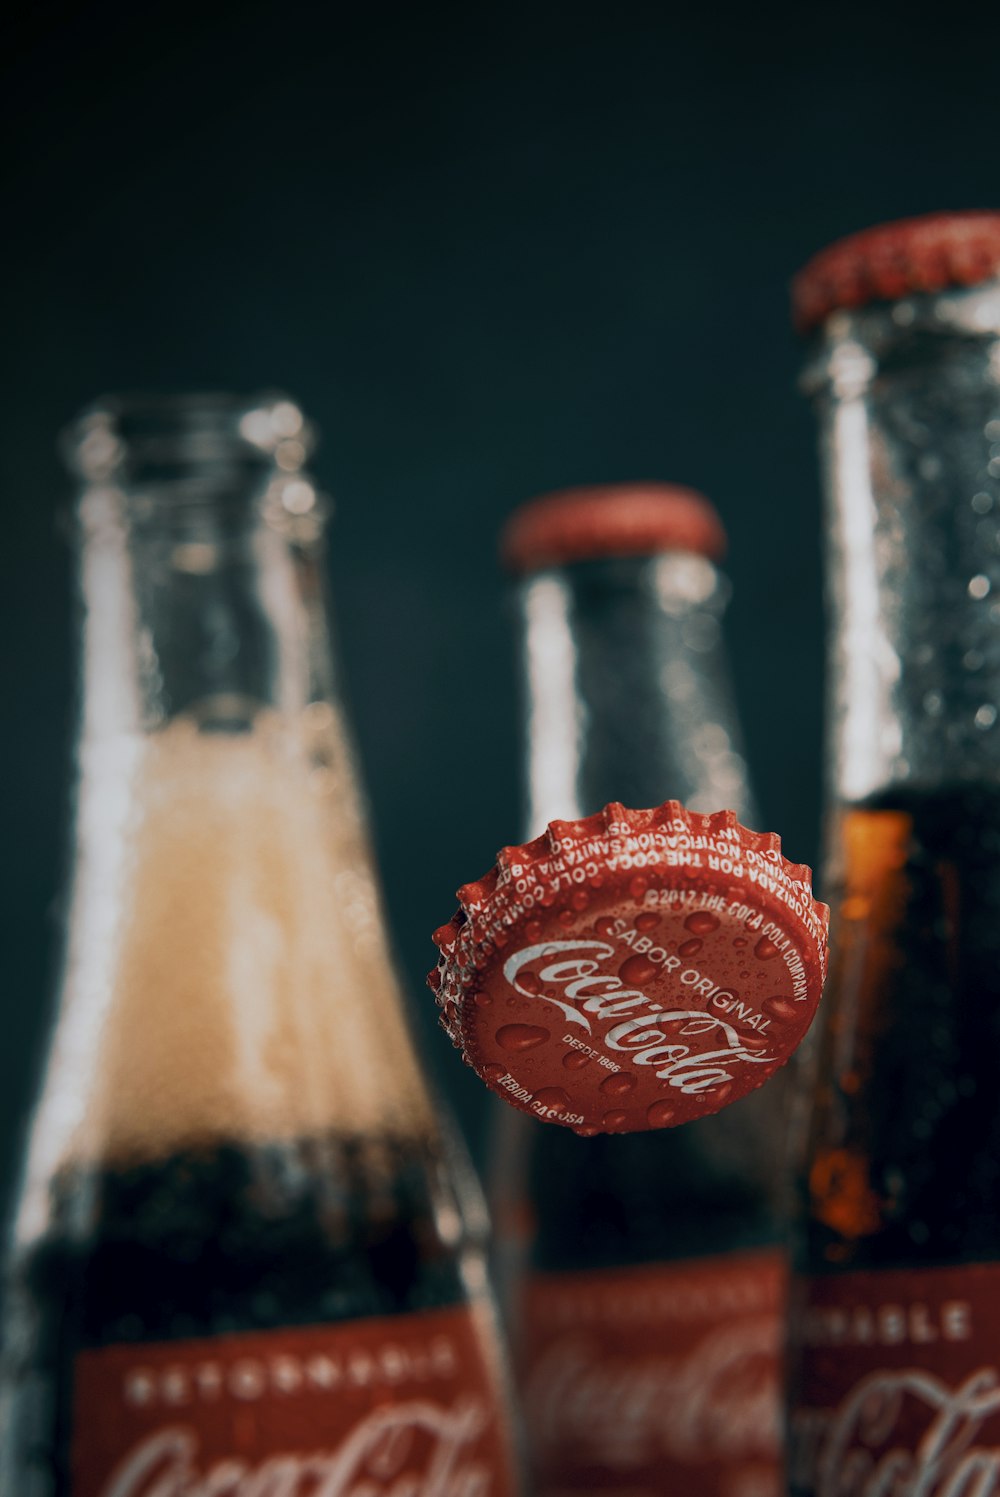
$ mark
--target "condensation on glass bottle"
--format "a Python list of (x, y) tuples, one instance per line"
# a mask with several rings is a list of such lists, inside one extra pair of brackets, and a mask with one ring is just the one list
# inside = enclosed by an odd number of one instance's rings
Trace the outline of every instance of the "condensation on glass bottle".
[(1000, 1492), (1000, 1103), (997, 1084), (1000, 1002), (1000, 214), (946, 214), (881, 226), (832, 246), (805, 268), (794, 289), (798, 321), (813, 340), (804, 382), (819, 416), (828, 525), (831, 637), (829, 892), (834, 915), (831, 967), (812, 1071), (806, 1078), (790, 1357), (790, 1490), (798, 1497), (971, 1497)]
[(332, 670), (321, 563), (325, 506), (304, 468), (312, 433), (297, 406), (280, 396), (248, 402), (222, 397), (105, 401), (74, 424), (66, 448), (82, 484), (78, 507), (83, 679), (73, 878), (60, 1002), (41, 1101), (34, 1120), (9, 1261), (0, 1435), (0, 1489), (18, 1497), (146, 1497), (169, 1494), (514, 1492), (503, 1366), (464, 1180), (412, 1043), (387, 939), (345, 723)]
[[(514, 1345), (533, 1479), (540, 1494), (625, 1491), (711, 1497), (778, 1497), (779, 1366), (785, 1263), (779, 1240), (779, 1191), (784, 1087), (774, 1082), (723, 1112), (674, 1130), (583, 1138), (499, 1106), (492, 1192), (501, 1278)], [(732, 808), (745, 823), (755, 819), (722, 643), (722, 619), (729, 587), (717, 565), (726, 537), (709, 502), (689, 490), (658, 484), (630, 484), (549, 495), (516, 511), (504, 535), (504, 559), (519, 576), (515, 603), (522, 657), (528, 835), (538, 834), (553, 817), (571, 821), (614, 801), (647, 808), (674, 797), (700, 813)]]

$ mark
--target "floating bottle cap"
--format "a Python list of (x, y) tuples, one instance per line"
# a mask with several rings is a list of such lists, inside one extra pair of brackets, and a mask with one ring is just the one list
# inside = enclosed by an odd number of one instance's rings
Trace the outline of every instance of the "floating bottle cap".
[(693, 551), (717, 561), (726, 551), (726, 537), (720, 518), (708, 500), (694, 490), (682, 486), (651, 482), (638, 482), (568, 489), (541, 496), (523, 505), (512, 514), (501, 536), (501, 555), (505, 565), (522, 574), (573, 562), (611, 556), (641, 556), (669, 550)]
[(844, 238), (818, 253), (792, 281), (793, 313), (796, 327), (804, 333), (814, 328), (835, 310), (859, 307), (880, 300), (895, 300), (908, 295), (976, 285), (1000, 274), (1000, 212), (938, 213), (876, 226)]
[(457, 891), (461, 909), (433, 935), (442, 956), (429, 978), (446, 1032), (487, 1085), (516, 1108), (587, 1135), (638, 1131), (677, 1125), (717, 1111), (757, 1087), (789, 1059), (811, 1024), (825, 977), (829, 910), (812, 897), (810, 869), (785, 861), (777, 837), (748, 831), (730, 811), (701, 816), (672, 801), (654, 810), (631, 811), (617, 803), (582, 821), (553, 821), (544, 834), (523, 846), (503, 848), (491, 873)]

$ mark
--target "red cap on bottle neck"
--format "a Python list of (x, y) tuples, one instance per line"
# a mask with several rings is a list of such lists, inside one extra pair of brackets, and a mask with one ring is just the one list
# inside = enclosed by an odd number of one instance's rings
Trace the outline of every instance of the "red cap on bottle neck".
[(446, 1032), (487, 1085), (516, 1108), (587, 1135), (673, 1126), (714, 1112), (759, 1086), (790, 1058), (812, 1021), (825, 977), (829, 910), (812, 898), (810, 869), (784, 860), (777, 837), (748, 831), (730, 811), (705, 817), (670, 801), (655, 810), (631, 811), (616, 803), (584, 820), (551, 823), (546, 833), (524, 846), (504, 848), (487, 877), (459, 889), (459, 913), (433, 935), (442, 957), (429, 978)]
[(1000, 275), (1000, 212), (975, 211), (958, 213), (939, 213), (884, 224), (858, 232), (831, 245), (813, 257), (792, 281), (793, 316), (798, 331), (809, 332), (836, 310), (855, 308), (877, 301), (894, 300), (910, 295), (972, 286)]
[(683, 486), (652, 482), (635, 482), (567, 489), (542, 496), (524, 504), (511, 515), (500, 538), (503, 563), (516, 572), (526, 573), (574, 562), (612, 556), (643, 556), (671, 550), (694, 552), (716, 560), (726, 553), (726, 536), (720, 519), (711, 503), (696, 491)]

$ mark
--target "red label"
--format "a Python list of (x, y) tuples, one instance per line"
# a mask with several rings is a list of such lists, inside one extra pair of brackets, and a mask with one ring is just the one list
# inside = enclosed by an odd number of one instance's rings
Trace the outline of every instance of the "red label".
[(382, 1492), (398, 1497), (499, 1497), (515, 1490), (496, 1376), (474, 1310), (456, 1308), (389, 1318), (172, 1343), (115, 1346), (83, 1353), (77, 1360), (72, 1461), (73, 1497), (373, 1497)]
[(794, 1292), (793, 1341), (795, 1359), (790, 1417), (790, 1491), (803, 1497), (997, 1497), (1000, 1484), (1000, 1265), (961, 1265), (945, 1268), (846, 1273), (796, 1281)]
[(535, 1484), (542, 1497), (596, 1491), (640, 1497), (779, 1497), (779, 1395), (785, 1268), (781, 1254), (767, 1251), (689, 1262), (590, 1273), (533, 1276), (526, 1293), (521, 1384)]

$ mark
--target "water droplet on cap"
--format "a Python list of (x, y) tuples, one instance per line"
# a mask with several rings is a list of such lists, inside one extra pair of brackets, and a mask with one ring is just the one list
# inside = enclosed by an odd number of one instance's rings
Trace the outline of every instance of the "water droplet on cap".
[(602, 1120), (605, 1127), (612, 1130), (621, 1128), (627, 1123), (628, 1115), (625, 1111), (617, 1110), (606, 1112)]
[(696, 911), (684, 921), (685, 928), (697, 935), (706, 935), (719, 927), (719, 918), (707, 911)]
[(785, 1022), (796, 1017), (798, 1006), (793, 999), (781, 996), (774, 996), (765, 1000), (762, 1006), (767, 1014), (779, 1021)]
[(779, 955), (779, 950), (773, 941), (766, 937), (761, 937), (756, 944), (754, 948), (754, 955), (761, 961), (767, 961), (771, 960)]
[(550, 1031), (544, 1027), (525, 1024), (511, 1024), (500, 1027), (496, 1034), (497, 1041), (502, 1048), (512, 1052), (522, 1052), (536, 1047), (550, 1038)]
[(685, 959), (689, 959), (695, 956), (702, 948), (704, 944), (702, 938), (694, 937), (681, 944), (678, 948), (678, 954)]
[(539, 1104), (548, 1111), (562, 1112), (567, 1110), (570, 1105), (570, 1099), (566, 1092), (559, 1088), (553, 1087), (539, 1089), (532, 1097), (532, 1101)]
[(618, 974), (626, 984), (642, 986), (656, 976), (659, 970), (658, 966), (645, 955), (636, 954), (627, 958), (618, 969)]
[(636, 1077), (624, 1072), (620, 1072), (609, 1076), (600, 1083), (600, 1091), (604, 1094), (610, 1096), (623, 1096), (634, 1090), (636, 1083)]
[(668, 1126), (672, 1123), (676, 1115), (676, 1107), (674, 1102), (668, 1098), (652, 1103), (648, 1108), (646, 1114), (647, 1120), (652, 1127), (656, 1128)]
[(572, 1070), (578, 1070), (583, 1068), (590, 1064), (591, 1060), (590, 1056), (583, 1052), (575, 1050), (570, 1050), (563, 1056), (562, 1064), (565, 1069)]
[(644, 912), (637, 915), (635, 922), (636, 928), (643, 932), (651, 930), (659, 926), (660, 918), (657, 914), (650, 912)]

